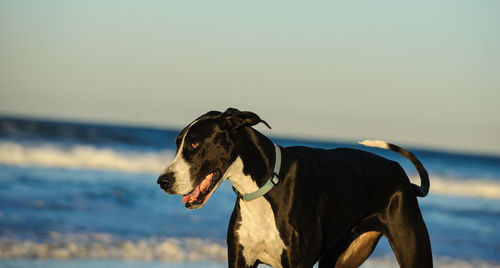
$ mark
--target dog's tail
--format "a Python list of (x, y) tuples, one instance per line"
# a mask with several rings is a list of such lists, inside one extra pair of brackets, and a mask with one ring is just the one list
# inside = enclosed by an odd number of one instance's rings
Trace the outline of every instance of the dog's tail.
[(414, 187), (417, 196), (422, 197), (426, 196), (428, 193), (430, 185), (429, 181), (429, 177), (427, 172), (420, 161), (417, 159), (415, 155), (403, 148), (393, 144), (378, 140), (365, 140), (358, 143), (371, 147), (376, 147), (391, 150), (400, 154), (405, 157), (413, 163), (417, 170), (419, 174), (421, 181), (421, 186), (413, 184), (411, 185)]

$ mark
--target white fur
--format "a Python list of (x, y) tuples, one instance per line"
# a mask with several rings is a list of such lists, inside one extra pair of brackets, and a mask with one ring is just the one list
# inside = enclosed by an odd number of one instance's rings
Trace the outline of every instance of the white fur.
[(170, 165), (167, 167), (166, 172), (173, 172), (175, 180), (173, 187), (172, 185), (172, 190), (177, 194), (185, 194), (193, 190), (194, 186), (191, 179), (190, 169), (190, 165), (185, 160), (183, 156), (183, 149), (186, 136), (190, 128), (198, 121), (195, 121), (189, 125), (182, 139), (181, 143), (175, 156)]
[[(248, 266), (253, 264), (257, 259), (274, 267), (281, 267), (281, 255), (285, 247), (278, 230), (276, 226), (275, 217), (270, 204), (265, 198), (262, 197), (248, 202), (239, 199), (241, 217), (241, 221), (239, 227), (236, 231), (239, 237), (239, 242), (243, 247), (243, 255)], [(227, 178), (240, 193), (247, 193), (255, 191), (259, 188), (253, 179), (243, 173), (243, 161), (238, 157), (232, 165), (227, 170), (224, 177)]]
[(369, 147), (376, 147), (385, 149), (389, 149), (389, 146), (387, 142), (379, 140), (365, 140), (358, 143)]

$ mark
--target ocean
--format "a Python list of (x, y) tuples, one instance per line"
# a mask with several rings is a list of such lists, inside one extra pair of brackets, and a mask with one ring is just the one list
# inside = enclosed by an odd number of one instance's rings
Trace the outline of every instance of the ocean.
[[(225, 240), (228, 222), (236, 197), (229, 182), (224, 182), (203, 208), (196, 210), (185, 210), (180, 196), (170, 196), (163, 193), (156, 182), (158, 176), (175, 154), (175, 138), (179, 130), (53, 121), (48, 120), (0, 117), (0, 267), (227, 267)], [(500, 267), (500, 151), (498, 156), (457, 153), (409, 147), (429, 171), (431, 184), (430, 195), (418, 200), (428, 228), (436, 267)], [(348, 147), (367, 150), (400, 162), (414, 182), (419, 183), (416, 171), (409, 161), (390, 151), (365, 147), (354, 143), (305, 140), (270, 137), (274, 142), (282, 146), (303, 145), (324, 148)], [(363, 267), (398, 267), (387, 240), (382, 239), (375, 251)]]

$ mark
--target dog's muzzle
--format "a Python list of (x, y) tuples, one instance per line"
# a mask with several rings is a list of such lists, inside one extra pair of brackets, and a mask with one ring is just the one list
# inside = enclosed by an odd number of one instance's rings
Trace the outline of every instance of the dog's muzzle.
[(164, 174), (160, 175), (157, 181), (157, 182), (164, 191), (169, 192), (170, 192), (170, 189), (173, 184), (174, 180), (174, 173), (172, 172), (165, 172)]

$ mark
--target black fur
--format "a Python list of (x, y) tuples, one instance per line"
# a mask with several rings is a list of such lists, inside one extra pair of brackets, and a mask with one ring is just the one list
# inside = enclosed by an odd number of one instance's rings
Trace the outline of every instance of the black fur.
[[(415, 196), (426, 196), (429, 187), (428, 176), (422, 165), (415, 156), (400, 147), (391, 144), (393, 150), (406, 154), (417, 167), (421, 176), (426, 176), (421, 193), (412, 186), (405, 172), (398, 163), (365, 151), (343, 148), (328, 150), (298, 146), (282, 148), (282, 162), (280, 174), (281, 182), (264, 196), (271, 206), (274, 213), (276, 226), (286, 247), (281, 256), (282, 267), (311, 267), (319, 261), (319, 267), (349, 267), (358, 266), (371, 254), (381, 235), (385, 235), (390, 243), (401, 267), (432, 267), (432, 256), (429, 237)], [(200, 180), (211, 170), (218, 169), (223, 173), (238, 156), (242, 159), (244, 166), (244, 173), (251, 176), (258, 185), (263, 185), (272, 174), (275, 157), (273, 142), (250, 126), (261, 123), (268, 124), (253, 113), (229, 109), (225, 113), (211, 112), (199, 118), (197, 123), (189, 130), (186, 140), (199, 142), (200, 146), (195, 150), (186, 149), (186, 160), (193, 165), (191, 172)], [(229, 223), (227, 239), (229, 267), (257, 267), (258, 261), (248, 266), (242, 254), (243, 249), (236, 231), (241, 221), (240, 204), (243, 200), (238, 197)], [(354, 247), (352, 242), (356, 240), (361, 249)], [(178, 137), (184, 136), (184, 129)]]

